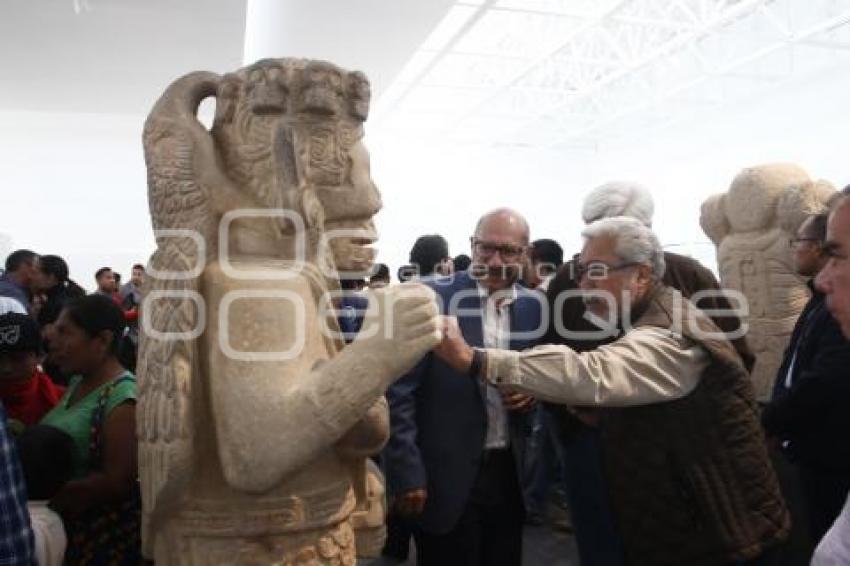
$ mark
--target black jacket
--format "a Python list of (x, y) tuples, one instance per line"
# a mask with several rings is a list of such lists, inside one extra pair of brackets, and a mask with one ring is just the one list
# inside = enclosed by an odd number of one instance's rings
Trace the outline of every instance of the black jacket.
[[(850, 444), (845, 435), (850, 428), (850, 343), (843, 335), (839, 325), (827, 310), (823, 295), (812, 287), (813, 294), (796, 323), (789, 345), (778, 373), (771, 402), (763, 409), (762, 420), (766, 432), (782, 441), (785, 453), (793, 460), (824, 471), (850, 472)], [(789, 367), (797, 352), (790, 378), (790, 388), (786, 383)]]

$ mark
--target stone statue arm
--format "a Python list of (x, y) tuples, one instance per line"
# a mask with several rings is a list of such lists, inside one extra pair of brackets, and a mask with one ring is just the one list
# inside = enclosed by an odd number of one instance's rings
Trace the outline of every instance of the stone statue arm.
[(369, 318), (355, 341), (335, 357), (315, 366), (308, 374), (282, 380), (280, 375), (264, 376), (231, 375), (211, 369), (210, 376), (212, 404), (216, 427), (218, 448), (225, 479), (234, 489), (257, 493), (267, 491), (288, 475), (300, 469), (343, 438), (367, 414), (394, 380), (408, 370), (440, 340), (437, 312), (433, 291), (419, 284), (408, 284), (375, 292), (373, 302), (379, 313)]
[(387, 442), (389, 435), (389, 411), (386, 398), (382, 395), (368, 410), (365, 416), (354, 424), (337, 443), (337, 451), (341, 456), (349, 458), (358, 458), (367, 457), (379, 452)]
[(719, 246), (723, 239), (728, 235), (731, 230), (725, 210), (726, 202), (726, 194), (716, 194), (708, 198), (701, 206), (700, 225), (704, 232), (709, 238), (715, 246)]
[[(368, 410), (365, 416), (355, 423), (342, 437), (336, 444), (335, 448), (338, 455), (349, 462), (352, 476), (352, 484), (358, 504), (358, 509), (362, 512), (367, 512), (372, 500), (370, 494), (370, 482), (374, 482), (375, 478), (369, 475), (367, 463), (372, 461), (368, 457), (378, 453), (386, 443), (389, 435), (389, 413), (386, 398), (382, 395)], [(383, 475), (380, 482), (381, 498), (383, 498)], [(378, 524), (383, 524), (383, 513), (380, 513), (381, 520)]]

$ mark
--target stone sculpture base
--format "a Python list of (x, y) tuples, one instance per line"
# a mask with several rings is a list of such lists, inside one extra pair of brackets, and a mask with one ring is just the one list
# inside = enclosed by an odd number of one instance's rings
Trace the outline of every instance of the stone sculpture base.
[[(180, 536), (179, 529), (170, 530), (162, 535), (159, 540), (164, 546), (156, 550), (156, 561), (189, 566), (216, 565), (265, 566), (273, 564), (283, 566), (310, 565), (346, 566), (355, 564), (355, 536), (349, 520), (318, 529), (278, 535), (248, 538), (237, 535), (229, 537), (220, 534), (213, 536)], [(176, 550), (179, 557), (171, 554)]]

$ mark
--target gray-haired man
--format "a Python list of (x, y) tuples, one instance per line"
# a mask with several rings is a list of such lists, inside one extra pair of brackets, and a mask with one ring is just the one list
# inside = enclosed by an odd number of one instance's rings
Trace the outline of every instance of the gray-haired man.
[(609, 493), (623, 541), (625, 562), (645, 566), (668, 564), (741, 564), (759, 559), (787, 535), (790, 524), (768, 457), (750, 380), (738, 354), (715, 324), (677, 291), (660, 283), (665, 266), (659, 241), (647, 226), (632, 218), (618, 217), (594, 221), (583, 233), (586, 240), (578, 262), (580, 284), (588, 310), (598, 319), (610, 321), (619, 336), (613, 343), (580, 354), (565, 346), (542, 346), (523, 352), (470, 348), (459, 335), (455, 322), (447, 318), (444, 342), (434, 351), (454, 368), (481, 367), (480, 378), (501, 387), (570, 406), (606, 407), (600, 426)]
[[(565, 406), (547, 403), (543, 413), (545, 425), (554, 428), (559, 439), (566, 487), (579, 555), (582, 562), (599, 566), (619, 566), (623, 564), (622, 551), (601, 468), (596, 410), (568, 411)], [(754, 358), (741, 331), (741, 323), (712, 272), (692, 258), (664, 251), (665, 270), (658, 276), (665, 285), (675, 288), (701, 308), (712, 314), (713, 320), (722, 330), (738, 337), (732, 343), (748, 370), (753, 367)], [(541, 344), (563, 344), (577, 351), (591, 351), (614, 340), (614, 335), (598, 331), (598, 327), (586, 318), (587, 308), (580, 298), (573, 296), (579, 285), (576, 261), (572, 260), (564, 265), (550, 283), (547, 294), (551, 314), (549, 328)], [(581, 214), (586, 225), (604, 218), (620, 216), (634, 218), (648, 228), (652, 225), (654, 205), (650, 191), (640, 184), (629, 181), (613, 181), (595, 188), (585, 197)]]

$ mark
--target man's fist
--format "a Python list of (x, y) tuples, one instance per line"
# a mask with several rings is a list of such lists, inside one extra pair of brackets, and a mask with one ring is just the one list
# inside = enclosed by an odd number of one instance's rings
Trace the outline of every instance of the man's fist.
[(445, 316), (441, 318), (442, 326), (442, 340), (433, 352), (446, 363), (458, 372), (467, 373), (472, 362), (473, 354), (473, 348), (465, 341), (458, 324), (457, 318), (453, 316)]
[(513, 411), (524, 412), (529, 410), (535, 406), (535, 399), (532, 397), (524, 394), (503, 389), (500, 391), (505, 409), (509, 411)]
[(424, 508), (425, 503), (427, 499), (427, 491), (424, 489), (415, 489), (400, 494), (394, 501), (394, 510), (401, 515), (408, 516), (416, 516), (421, 514)]
[(417, 283), (406, 283), (401, 285), (384, 288), (369, 293), (369, 306), (366, 312), (363, 325), (355, 341), (356, 346), (365, 349), (364, 354), (380, 356), (390, 370), (394, 377), (398, 377), (410, 369), (430, 350), (441, 341), (438, 312), (435, 293), (427, 286)]

